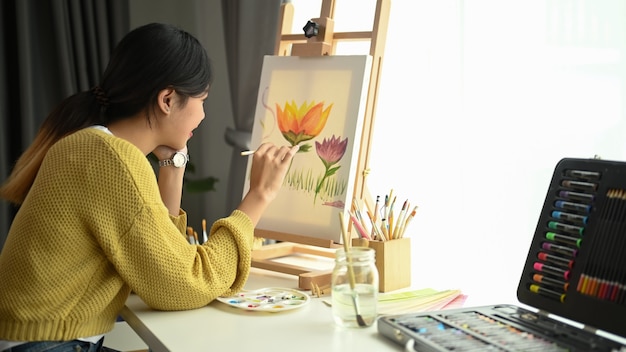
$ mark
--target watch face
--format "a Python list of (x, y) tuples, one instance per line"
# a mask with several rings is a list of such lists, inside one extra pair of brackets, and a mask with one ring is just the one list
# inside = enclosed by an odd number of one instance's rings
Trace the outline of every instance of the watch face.
[(173, 165), (176, 167), (181, 167), (185, 165), (187, 160), (186, 156), (182, 153), (178, 152), (174, 154), (174, 155), (172, 158)]

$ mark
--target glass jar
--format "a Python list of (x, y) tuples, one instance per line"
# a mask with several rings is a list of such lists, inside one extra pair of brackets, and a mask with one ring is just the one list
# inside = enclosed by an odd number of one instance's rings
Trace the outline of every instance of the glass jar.
[(345, 327), (367, 327), (373, 324), (377, 316), (377, 310), (379, 279), (378, 271), (375, 265), (375, 251), (367, 247), (351, 247), (347, 253), (341, 248), (336, 251), (335, 262), (331, 283), (332, 289), (332, 312), (335, 323)]

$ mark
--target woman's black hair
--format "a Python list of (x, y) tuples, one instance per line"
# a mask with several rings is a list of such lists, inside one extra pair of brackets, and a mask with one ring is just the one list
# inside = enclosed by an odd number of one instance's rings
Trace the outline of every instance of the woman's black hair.
[(148, 123), (154, 115), (150, 109), (156, 107), (158, 94), (162, 89), (173, 88), (182, 99), (180, 103), (184, 105), (189, 97), (197, 97), (207, 93), (212, 80), (212, 74), (210, 60), (205, 50), (197, 39), (187, 32), (175, 26), (161, 23), (151, 23), (136, 28), (128, 33), (113, 50), (111, 57), (100, 82), (90, 90), (76, 94), (63, 101), (48, 117), (42, 126), (52, 131), (55, 136), (59, 138), (82, 128), (97, 124), (104, 125), (130, 117), (142, 111), (147, 113)]
[(125, 36), (114, 50), (99, 86), (106, 95), (109, 104), (104, 112), (105, 124), (133, 115), (150, 106), (156, 106), (158, 92), (167, 88), (172, 88), (184, 99), (180, 103), (185, 104), (188, 98), (201, 96), (207, 92), (212, 81), (210, 62), (205, 50), (196, 38), (175, 26), (157, 23), (152, 23), (135, 29)]
[(178, 103), (183, 105), (187, 103), (189, 97), (199, 97), (208, 92), (212, 79), (210, 60), (205, 50), (196, 38), (185, 31), (172, 25), (157, 23), (151, 23), (134, 29), (123, 38), (113, 51), (100, 83), (89, 90), (75, 94), (63, 100), (44, 120), (34, 141), (18, 160), (8, 180), (0, 189), (0, 197), (7, 199), (15, 204), (21, 204), (30, 188), (48, 149), (61, 138), (83, 128), (98, 124), (105, 125), (145, 112), (148, 124), (152, 121), (157, 104), (158, 94), (164, 89), (174, 89), (181, 98)]

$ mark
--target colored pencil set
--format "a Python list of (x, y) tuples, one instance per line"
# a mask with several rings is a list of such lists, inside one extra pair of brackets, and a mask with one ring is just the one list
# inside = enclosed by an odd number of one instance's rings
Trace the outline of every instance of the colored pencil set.
[(359, 204), (358, 200), (354, 199), (350, 213), (351, 222), (360, 238), (383, 241), (398, 239), (403, 238), (406, 233), (406, 229), (415, 216), (418, 206), (413, 206), (412, 209), (409, 200), (405, 200), (396, 216), (395, 211), (398, 209), (395, 207), (397, 197), (392, 189), (388, 195), (387, 194), (382, 202), (380, 196), (376, 196), (375, 207), (373, 213), (366, 209), (367, 219), (363, 216), (364, 212), (363, 207)]
[(626, 236), (623, 232), (626, 228), (626, 190), (620, 189), (608, 189), (607, 194), (607, 200), (600, 216), (598, 226), (591, 244), (591, 249), (588, 262), (583, 271), (577, 286), (577, 291), (585, 295), (592, 296), (599, 299), (621, 304), (626, 304), (626, 257), (624, 253), (626, 249)]

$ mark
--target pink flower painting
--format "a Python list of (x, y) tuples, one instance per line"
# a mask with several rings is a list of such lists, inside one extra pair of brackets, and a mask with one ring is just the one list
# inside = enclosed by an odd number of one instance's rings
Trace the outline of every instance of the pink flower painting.
[(339, 170), (340, 166), (335, 166), (342, 158), (345, 153), (348, 141), (346, 137), (342, 142), (340, 138), (334, 135), (329, 139), (323, 138), (322, 143), (316, 141), (315, 144), (317, 153), (325, 168), (325, 173), (317, 185), (315, 192), (314, 202), (322, 187), (322, 186), (327, 179), (332, 176)]

